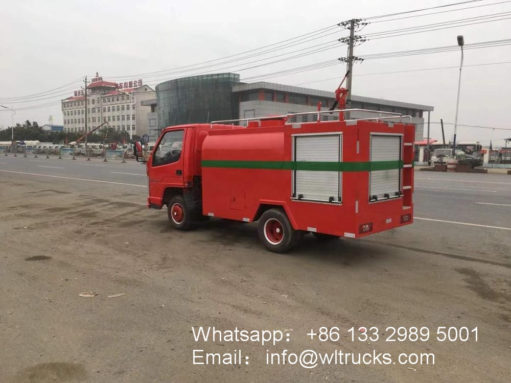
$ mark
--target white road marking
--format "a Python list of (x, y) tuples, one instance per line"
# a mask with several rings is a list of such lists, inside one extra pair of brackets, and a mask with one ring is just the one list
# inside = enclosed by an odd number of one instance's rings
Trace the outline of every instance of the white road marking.
[(452, 182), (467, 183), (473, 183), (490, 184), (494, 184), (511, 185), (511, 182), (500, 182), (484, 181), (464, 180), (460, 180), (452, 178), (423, 178), (415, 176), (416, 180), (426, 180), (442, 182), (448, 181)]
[(480, 227), (494, 229), (511, 231), (511, 227), (503, 227), (486, 225), (471, 223), (465, 222), (453, 221), (437, 219), (418, 217), (414, 217), (415, 220), (419, 220), (436, 222), (461, 225), (467, 226)]
[(481, 205), (485, 205), (500, 206), (511, 207), (511, 204), (492, 203), (486, 202), (474, 202), (477, 204)]
[(54, 166), (53, 166), (37, 165), (37, 167), (43, 168), (58, 169), (64, 169), (64, 167)]
[(145, 174), (134, 173), (124, 172), (117, 172), (113, 171), (110, 173), (117, 174), (129, 175), (140, 176), (147, 177), (147, 175)]
[(467, 187), (462, 189), (458, 188), (453, 188), (443, 187), (445, 188), (439, 187), (429, 187), (415, 186), (415, 190), (439, 190), (458, 191), (479, 191), (492, 193), (496, 193), (498, 191), (493, 190), (489, 190), (480, 188), (473, 188)]
[(43, 174), (25, 172), (15, 171), (4, 170), (0, 169), (0, 172), (18, 174), (23, 174), (25, 175), (36, 176), (54, 178), (71, 180), (91, 182), (104, 183), (109, 184), (129, 186), (147, 188), (147, 185), (142, 185), (125, 183), (119, 182), (107, 181), (95, 179), (82, 178), (62, 176)]

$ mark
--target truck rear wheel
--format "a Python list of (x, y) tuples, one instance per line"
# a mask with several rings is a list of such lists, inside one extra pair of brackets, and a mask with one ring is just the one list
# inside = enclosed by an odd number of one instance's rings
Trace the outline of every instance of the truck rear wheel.
[(179, 195), (173, 197), (167, 206), (168, 210), (168, 217), (171, 224), (175, 229), (182, 230), (189, 230), (193, 226), (191, 210), (187, 205), (184, 198)]
[(265, 247), (271, 251), (281, 253), (285, 252), (291, 249), (297, 241), (300, 233), (294, 230), (289, 221), (285, 213), (279, 209), (271, 209), (264, 212), (259, 220), (258, 227), (258, 235)]

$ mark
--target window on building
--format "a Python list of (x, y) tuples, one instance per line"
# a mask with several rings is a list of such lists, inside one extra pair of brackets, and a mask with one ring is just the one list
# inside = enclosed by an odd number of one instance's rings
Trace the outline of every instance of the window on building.
[(121, 106), (117, 105), (117, 111), (120, 111), (120, 107)]
[(93, 105), (94, 103), (95, 105), (95, 100), (94, 99), (91, 100)]
[(94, 113), (95, 113), (96, 109), (94, 106), (92, 109), (91, 107), (91, 112)]
[(117, 121), (120, 121), (120, 117), (121, 116), (117, 115)]
[(135, 114), (132, 114), (132, 120), (135, 120)]
[(285, 93), (283, 92), (276, 92), (276, 101), (279, 102), (285, 102)]
[(307, 103), (307, 98), (305, 95), (290, 93), (289, 96), (289, 103), (297, 104), (301, 104), (303, 105)]
[(251, 101), (258, 100), (259, 98), (259, 93), (257, 90), (253, 90), (246, 93), (242, 94), (242, 101)]
[(122, 112), (123, 111), (125, 110), (125, 106), (123, 104), (121, 107)]
[(123, 118), (121, 118), (123, 122), (124, 120), (125, 122), (125, 115), (120, 116)]
[(106, 111), (106, 107), (103, 107), (103, 113), (107, 112)]
[(126, 120), (130, 120), (130, 115), (126, 115)]
[(129, 110), (130, 109), (130, 105), (128, 103), (126, 106), (126, 110)]
[(264, 100), (269, 101), (273, 101), (273, 91), (265, 90), (264, 93)]

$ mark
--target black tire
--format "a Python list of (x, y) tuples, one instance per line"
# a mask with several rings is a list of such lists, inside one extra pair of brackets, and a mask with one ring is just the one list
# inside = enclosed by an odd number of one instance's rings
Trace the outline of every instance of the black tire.
[(282, 210), (274, 208), (264, 212), (260, 218), (258, 224), (258, 232), (259, 238), (266, 248), (272, 252), (283, 253), (288, 251), (298, 242), (301, 233), (293, 229), (286, 214)]
[(175, 229), (182, 230), (188, 230), (193, 228), (193, 215), (191, 209), (189, 205), (181, 195), (178, 195), (173, 197), (167, 205), (168, 213), (168, 218), (170, 223)]
[(313, 235), (317, 240), (324, 241), (329, 241), (339, 239), (339, 237), (337, 236), (321, 233), (314, 232)]

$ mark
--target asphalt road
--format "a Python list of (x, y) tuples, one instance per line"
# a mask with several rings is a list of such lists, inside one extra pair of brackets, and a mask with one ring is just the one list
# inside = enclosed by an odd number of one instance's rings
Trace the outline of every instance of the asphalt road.
[[(511, 345), (511, 176), (497, 175), (415, 172), (415, 223), (402, 229), (378, 234), (363, 240), (343, 240), (321, 243), (308, 236), (294, 253), (282, 256), (266, 252), (257, 241), (256, 226), (215, 220), (192, 232), (183, 233), (170, 230), (164, 212), (145, 209), (146, 193), (145, 167), (133, 161), (104, 163), (99, 160), (9, 157), (0, 156), (0, 343), (0, 382), (89, 381), (93, 382), (310, 381), (399, 382), (452, 382), (509, 381)], [(296, 366), (269, 366), (265, 364), (266, 347), (254, 344), (232, 344), (228, 342), (194, 343), (190, 328), (197, 325), (253, 329), (292, 329), (292, 342), (278, 345), (275, 349), (331, 351), (341, 349), (351, 352), (435, 353), (436, 365), (346, 366), (332, 365), (306, 369)], [(321, 342), (308, 339), (305, 332), (320, 326), (338, 326), (344, 330), (352, 326), (376, 326), (388, 335), (387, 326), (427, 326), (433, 331), (440, 326), (478, 326), (479, 339), (466, 342), (349, 342)], [(240, 349), (251, 358), (250, 364), (234, 367), (192, 365), (192, 350), (198, 347), (221, 353)], [(79, 296), (91, 291), (91, 298)]]

